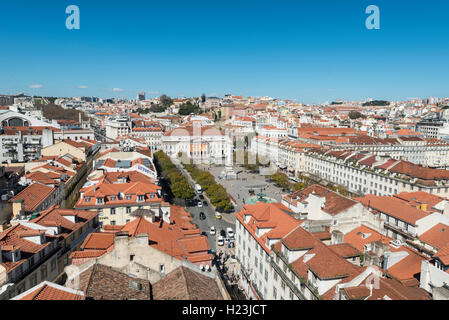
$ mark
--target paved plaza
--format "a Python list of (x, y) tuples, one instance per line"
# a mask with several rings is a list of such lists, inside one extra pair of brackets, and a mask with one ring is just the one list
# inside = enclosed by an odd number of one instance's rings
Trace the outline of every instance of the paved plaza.
[(271, 198), (280, 203), (284, 194), (281, 188), (275, 186), (265, 181), (265, 176), (258, 174), (253, 174), (248, 172), (242, 167), (234, 166), (234, 172), (239, 173), (237, 176), (237, 180), (229, 180), (221, 179), (220, 175), (225, 168), (224, 166), (202, 166), (202, 169), (207, 170), (213, 174), (218, 182), (225, 187), (227, 191), (234, 199), (233, 199), (237, 204), (235, 211), (238, 212), (242, 209), (244, 201), (247, 201), (251, 196), (249, 192), (250, 190), (254, 190), (255, 194), (264, 193), (266, 197)]

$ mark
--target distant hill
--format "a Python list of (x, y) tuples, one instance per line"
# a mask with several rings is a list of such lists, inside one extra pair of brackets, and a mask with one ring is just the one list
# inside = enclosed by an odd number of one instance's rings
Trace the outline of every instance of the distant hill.
[(389, 101), (379, 100), (375, 100), (373, 101), (367, 102), (362, 105), (365, 106), (389, 106), (390, 104), (390, 102)]
[(88, 118), (83, 112), (73, 109), (65, 109), (60, 106), (59, 106), (52, 103), (46, 105), (40, 104), (36, 104), (36, 108), (42, 109), (43, 113), (43, 115), (46, 119), (53, 120), (70, 120), (79, 121), (79, 114), (81, 113), (84, 121), (88, 120)]

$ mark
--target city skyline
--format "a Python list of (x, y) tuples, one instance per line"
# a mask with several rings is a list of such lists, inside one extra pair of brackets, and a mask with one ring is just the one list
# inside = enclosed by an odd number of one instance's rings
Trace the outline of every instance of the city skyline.
[(310, 104), (342, 99), (348, 101), (370, 98), (397, 101), (415, 97), (447, 96), (447, 87), (444, 75), (449, 71), (447, 35), (449, 28), (444, 16), (449, 9), (449, 5), (439, 0), (425, 6), (415, 1), (404, 4), (375, 1), (380, 10), (381, 23), (380, 30), (368, 30), (365, 26), (367, 1), (317, 1), (313, 3), (292, 0), (281, 4), (271, 1), (239, 3), (235, 1), (211, 4), (206, 1), (150, 3), (131, 2), (126, 5), (99, 1), (92, 3), (82, 0), (77, 3), (80, 9), (81, 26), (79, 30), (69, 30), (65, 27), (67, 0), (57, 5), (19, 1), (0, 5), (4, 12), (10, 12), (0, 23), (1, 38), (5, 47), (3, 71), (0, 77), (0, 93), (5, 94), (24, 94), (43, 96), (86, 96), (135, 98), (138, 92), (145, 91), (149, 97), (165, 94), (172, 96), (223, 96), (228, 93), (246, 96), (268, 96), (285, 99), (291, 99)]

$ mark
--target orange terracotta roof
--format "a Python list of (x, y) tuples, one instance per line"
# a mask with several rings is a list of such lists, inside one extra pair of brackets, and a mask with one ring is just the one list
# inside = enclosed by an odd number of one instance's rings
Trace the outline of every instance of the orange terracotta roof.
[(82, 292), (74, 293), (73, 290), (69, 289), (65, 287), (50, 283), (44, 282), (26, 292), (30, 292), (24, 296), (19, 299), (22, 300), (66, 300), (64, 301), (71, 300), (83, 300), (86, 298)]

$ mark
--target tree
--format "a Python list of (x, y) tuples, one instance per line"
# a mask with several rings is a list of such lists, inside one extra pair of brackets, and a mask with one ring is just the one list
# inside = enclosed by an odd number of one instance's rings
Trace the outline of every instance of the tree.
[(193, 104), (189, 101), (180, 106), (179, 110), (179, 114), (182, 115), (189, 115), (193, 113), (198, 113), (200, 110), (200, 108), (196, 105)]
[(365, 118), (365, 116), (359, 112), (357, 111), (351, 111), (349, 114), (349, 118), (353, 120), (355, 120), (361, 118)]
[(386, 106), (390, 105), (390, 103), (389, 101), (381, 100), (372, 100), (374, 101), (367, 102), (362, 105), (365, 106)]
[(170, 107), (173, 103), (173, 100), (169, 97), (166, 95), (164, 94), (160, 96), (159, 101), (160, 99), (160, 104), (165, 108), (166, 108)]
[(286, 188), (287, 189), (291, 188), (291, 184), (287, 175), (281, 172), (277, 172), (271, 176), (271, 179), (278, 185), (282, 188)]
[(166, 109), (167, 108), (162, 105), (158, 104), (153, 104), (150, 108), (149, 110), (152, 112), (156, 113), (160, 113), (165, 111)]

